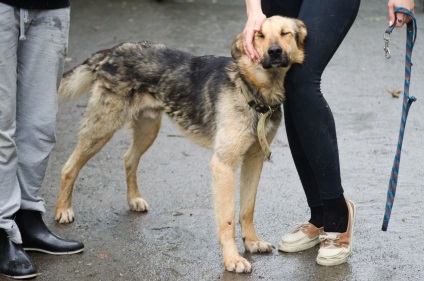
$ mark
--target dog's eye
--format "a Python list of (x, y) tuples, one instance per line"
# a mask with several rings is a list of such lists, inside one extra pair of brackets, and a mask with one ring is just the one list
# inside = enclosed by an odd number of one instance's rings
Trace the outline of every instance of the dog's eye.
[(282, 35), (283, 37), (290, 34), (290, 32), (288, 32), (282, 31), (281, 33), (281, 37)]
[(262, 39), (265, 38), (264, 34), (260, 32), (257, 32), (256, 34), (256, 38), (257, 37)]

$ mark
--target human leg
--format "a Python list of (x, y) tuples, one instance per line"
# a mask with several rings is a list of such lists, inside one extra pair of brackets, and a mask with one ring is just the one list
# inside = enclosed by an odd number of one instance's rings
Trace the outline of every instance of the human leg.
[(285, 3), (285, 8), (279, 7), (275, 0), (266, 0), (275, 6), (274, 10), (265, 11), (268, 16), (278, 14), (294, 16), (298, 13), (297, 17), (304, 22), (308, 30), (308, 35), (305, 41), (305, 48), (306, 58), (304, 64), (293, 66), (286, 79), (286, 85), (287, 99), (284, 105), (284, 109), (287, 133), (291, 151), (311, 208), (319, 205), (320, 200), (333, 200), (343, 195), (343, 189), (341, 183), (338, 150), (334, 119), (330, 109), (320, 89), (321, 76), (326, 66), (346, 35), (356, 16), (359, 6), (359, 0), (351, 1), (347, 3), (336, 2), (327, 0), (321, 1), (289, 1)]
[[(312, 212), (313, 208), (317, 214), (321, 201), (323, 205), (323, 219), (324, 230), (330, 232), (345, 232), (348, 227), (348, 207), (343, 196), (343, 189), (341, 183), (337, 141), (334, 120), (330, 109), (321, 92), (320, 86), (321, 76), (326, 66), (346, 35), (356, 16), (360, 4), (359, 0), (346, 2), (328, 1), (303, 1), (299, 9), (298, 18), (304, 22), (308, 30), (308, 36), (305, 42), (305, 48), (306, 58), (304, 64), (293, 66), (286, 79), (286, 85), (287, 98), (284, 109), (287, 133), (291, 151)], [(293, 16), (295, 10), (287, 11), (279, 10), (266, 15), (289, 13), (289, 16)]]
[(0, 4), (0, 35), (2, 39), (0, 42), (0, 176), (1, 180), (0, 187), (0, 228), (5, 229), (11, 239), (19, 243), (21, 239), (19, 233), (13, 220), (13, 216), (19, 208), (21, 195), (19, 186), (17, 181), (16, 174), (18, 163), (18, 158), (15, 141), (16, 121), (15, 123), (16, 111), (16, 85), (17, 49), (19, 33), (17, 25), (14, 22), (14, 8), (4, 4)]
[(356, 17), (359, 8), (360, 0), (345, 2), (337, 2), (326, 0), (324, 1), (303, 1), (298, 18), (305, 22), (308, 29), (308, 37), (305, 42), (306, 59), (303, 65), (298, 65), (289, 73), (286, 85), (287, 93), (287, 101), (285, 107), (290, 115), (295, 130), (314, 176), (324, 208), (324, 230), (332, 232), (343, 232), (347, 230), (348, 210), (344, 197), (341, 182), (339, 158), (335, 125), (332, 113), (320, 89), (321, 76), (325, 68), (346, 35)]
[(285, 103), (284, 108), (285, 123), (286, 131), (293, 159), (299, 175), (307, 200), (308, 205), (310, 208), (310, 217), (309, 221), (300, 223), (289, 233), (284, 235), (278, 245), (278, 250), (285, 252), (296, 252), (311, 248), (319, 244), (320, 245), (319, 236), (324, 230), (324, 212), (316, 180), (312, 168), (309, 163), (305, 153), (301, 145), (301, 142), (294, 126), (289, 107)]
[(22, 239), (18, 228), (14, 220), (15, 214), (20, 209), (21, 194), (16, 174), (18, 163), (18, 155), (15, 141), (16, 121), (15, 122), (16, 112), (17, 51), (19, 32), (18, 25), (15, 16), (15, 10), (13, 7), (0, 3), (0, 44), (0, 180), (0, 264), (0, 272), (9, 277), (23, 279), (36, 277), (36, 267), (33, 261), (22, 248)]
[(17, 174), (21, 192), (21, 207), (16, 216), (16, 222), (22, 235), (24, 249), (56, 254), (68, 254), (80, 252), (85, 248), (82, 243), (63, 239), (52, 233), (43, 222), (41, 215), (45, 210), (43, 199), (37, 194), (43, 182), (49, 156), (55, 144), (55, 131), (57, 108), (57, 90), (62, 76), (64, 59), (66, 55), (69, 29), (69, 8), (51, 10), (29, 10), (28, 15), (28, 21), (25, 26), (27, 38), (19, 43), (18, 52), (18, 68), (16, 134), (16, 144), (19, 152), (18, 157), (18, 167)]
[[(284, 107), (284, 114), (286, 131), (293, 159), (299, 175), (307, 200), (311, 215), (309, 223), (313, 224), (314, 228), (321, 228), (323, 225), (323, 218), (324, 218), (321, 199), (319, 194), (319, 190), (317, 184), (314, 173), (303, 148), (292, 119), (292, 115), (289, 108), (285, 102)], [(279, 15), (296, 18), (298, 17), (303, 1), (290, 1), (268, 0), (263, 0), (262, 3), (263, 12), (269, 17), (275, 15)], [(317, 241), (318, 236), (312, 238)], [(302, 223), (302, 225), (307, 225), (307, 223)]]
[(29, 22), (26, 25), (26, 39), (19, 42), (18, 55), (18, 82), (16, 143), (19, 150), (18, 160), (18, 178), (22, 193), (21, 208), (45, 212), (43, 198), (37, 194), (42, 184), (45, 174), (49, 156), (55, 144), (55, 128), (57, 109), (57, 90), (63, 71), (63, 65), (67, 47), (69, 24), (69, 8), (54, 10), (29, 10)]

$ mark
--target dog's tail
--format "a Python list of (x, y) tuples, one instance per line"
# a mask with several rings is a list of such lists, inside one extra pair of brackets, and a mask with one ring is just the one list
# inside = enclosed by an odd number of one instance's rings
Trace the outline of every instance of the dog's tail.
[(64, 74), (60, 84), (58, 92), (58, 96), (62, 99), (73, 99), (81, 96), (90, 92), (93, 86), (95, 80), (97, 76), (97, 71), (105, 61), (107, 61), (110, 56), (110, 50), (104, 50), (98, 52), (94, 54), (89, 58), (81, 64), (69, 71)]

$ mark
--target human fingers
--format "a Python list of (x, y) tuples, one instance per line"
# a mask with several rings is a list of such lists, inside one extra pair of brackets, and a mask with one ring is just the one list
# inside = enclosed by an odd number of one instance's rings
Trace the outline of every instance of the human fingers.
[(253, 29), (249, 28), (248, 28), (244, 31), (243, 36), (244, 34), (244, 48), (247, 55), (250, 60), (253, 60), (254, 56), (254, 52), (253, 41), (254, 32)]
[(409, 16), (408, 16), (403, 13), (396, 13), (396, 27), (401, 27), (405, 24), (409, 22), (411, 20)]
[(402, 13), (397, 13), (395, 14), (396, 20), (396, 25), (394, 26), (398, 27), (402, 27), (405, 23), (405, 15)]
[(256, 30), (255, 29), (251, 36), (250, 40), (247, 40), (247, 43), (245, 43), (245, 46), (247, 50), (250, 55), (250, 58), (253, 62), (253, 60), (258, 61), (260, 60), (260, 57), (256, 49), (255, 48), (253, 43), (255, 34), (258, 31)]
[(255, 48), (254, 47), (253, 42), (255, 34), (261, 28), (257, 27), (254, 23), (247, 26), (246, 27), (244, 31), (244, 46), (247, 56), (248, 54), (249, 59), (253, 61), (254, 60), (258, 61), (259, 60), (259, 56)]
[(394, 13), (395, 7), (396, 6), (389, 1), (388, 8), (388, 14), (389, 22), (389, 26), (392, 26), (395, 20), (395, 15)]

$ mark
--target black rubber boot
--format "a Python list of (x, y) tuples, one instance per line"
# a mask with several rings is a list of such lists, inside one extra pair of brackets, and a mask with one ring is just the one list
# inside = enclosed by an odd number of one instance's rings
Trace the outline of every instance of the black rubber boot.
[(21, 244), (16, 244), (10, 240), (5, 230), (0, 228), (0, 270), (1, 274), (11, 278), (18, 279), (27, 279), (36, 277), (37, 275), (36, 265), (24, 250)]
[(23, 242), (22, 246), (27, 251), (36, 251), (56, 255), (76, 254), (82, 252), (84, 248), (84, 244), (80, 242), (64, 239), (52, 233), (47, 227), (42, 219), (41, 211), (19, 210), (16, 215), (15, 221), (21, 233)]

